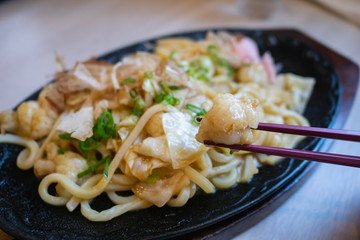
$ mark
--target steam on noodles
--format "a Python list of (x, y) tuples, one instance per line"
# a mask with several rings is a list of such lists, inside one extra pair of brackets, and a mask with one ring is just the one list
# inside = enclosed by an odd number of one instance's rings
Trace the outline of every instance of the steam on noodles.
[[(14, 111), (9, 110), (0, 113), (1, 133), (0, 142), (22, 145), (26, 148), (18, 155), (17, 166), (22, 169), (34, 168), (34, 173), (40, 180), (39, 195), (46, 203), (58, 206), (66, 206), (70, 212), (80, 206), (82, 215), (92, 221), (107, 221), (126, 212), (155, 206), (160, 207), (164, 206), (181, 207), (200, 189), (206, 193), (212, 193), (219, 189), (229, 188), (239, 183), (247, 183), (258, 171), (257, 166), (264, 164), (274, 164), (282, 158), (266, 155), (241, 151), (232, 153), (230, 149), (204, 146), (201, 141), (211, 139), (229, 144), (238, 143), (249, 143), (292, 148), (300, 141), (301, 137), (251, 130), (259, 121), (295, 125), (309, 125), (307, 120), (301, 115), (311, 94), (315, 79), (302, 77), (292, 74), (277, 74), (271, 54), (267, 52), (261, 57), (254, 41), (242, 35), (234, 35), (224, 32), (215, 33), (209, 32), (205, 40), (197, 41), (180, 38), (159, 39), (154, 53), (139, 52), (125, 57), (115, 64), (94, 60), (78, 63), (70, 70), (57, 73), (55, 77), (56, 81), (43, 88), (37, 101), (24, 102)], [(104, 191), (114, 204), (111, 208), (99, 212), (91, 207), (90, 202)], [(56, 183), (56, 195), (49, 194), (48, 187)], [(199, 132), (199, 117), (204, 118)]]

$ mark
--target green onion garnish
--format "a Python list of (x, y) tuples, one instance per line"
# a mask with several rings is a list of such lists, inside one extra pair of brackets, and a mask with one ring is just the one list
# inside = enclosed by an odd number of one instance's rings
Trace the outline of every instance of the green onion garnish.
[(158, 180), (165, 176), (164, 172), (163, 172), (159, 169), (153, 169), (152, 172), (147, 178), (145, 182), (148, 183), (152, 184), (156, 182)]
[(173, 91), (175, 90), (179, 90), (182, 88), (179, 86), (175, 85), (171, 85), (167, 87), (169, 88), (169, 89)]
[(206, 113), (207, 112), (203, 109), (192, 104), (186, 104), (186, 107), (191, 111), (197, 114), (201, 114), (205, 115)]
[(231, 66), (226, 60), (218, 56), (218, 47), (214, 45), (209, 45), (207, 48), (207, 49), (210, 54), (211, 59), (218, 65), (227, 69), (228, 73), (228, 76), (231, 76), (236, 70), (233, 68)]
[(93, 136), (88, 138), (84, 141), (79, 141), (79, 147), (81, 151), (85, 152), (96, 149), (101, 145), (101, 140), (104, 139), (115, 138), (116, 136), (116, 128), (112, 115), (111, 110), (103, 111), (99, 118), (96, 119), (95, 124), (93, 128)]
[(102, 143), (96, 140), (92, 137), (89, 137), (91, 138), (87, 138), (85, 141), (81, 141), (80, 140), (79, 145), (80, 150), (85, 152), (88, 151), (96, 149), (99, 147), (100, 147), (101, 144)]
[(108, 156), (104, 158), (98, 162), (93, 165), (89, 166), (90, 167), (86, 170), (77, 174), (77, 177), (80, 178), (81, 178), (93, 172), (102, 165), (106, 163), (108, 160), (109, 158), (111, 162), (111, 160), (109, 156)]
[(69, 150), (65, 147), (63, 148), (62, 148), (57, 151), (59, 155), (60, 154), (63, 154)]
[[(78, 141), (78, 147), (83, 157), (89, 162), (96, 159), (93, 150), (97, 149), (102, 143), (100, 142), (104, 139), (115, 138), (116, 136), (116, 126), (114, 123), (113, 117), (110, 108), (106, 111), (102, 112), (99, 118), (96, 119), (93, 129), (93, 136), (87, 138), (83, 141), (74, 138), (68, 133), (63, 133), (58, 135), (60, 139)], [(58, 150), (58, 154), (64, 154), (69, 149), (63, 148)]]
[(180, 100), (178, 98), (174, 97), (173, 93), (171, 91), (172, 89), (176, 89), (177, 90), (181, 88), (178, 86), (167, 86), (167, 85), (160, 82), (159, 84), (162, 90), (159, 94), (155, 95), (155, 100), (156, 102), (160, 102), (166, 105), (170, 105), (175, 106), (179, 104), (180, 102)]
[(167, 95), (163, 98), (162, 103), (166, 105), (176, 106), (177, 105), (181, 102), (180, 101), (177, 97), (176, 99), (172, 94), (168, 95)]
[(165, 94), (169, 94), (171, 91), (169, 87), (165, 84), (164, 84), (161, 82), (159, 82), (159, 84), (162, 89), (165, 93)]
[(188, 69), (185, 70), (189, 75), (190, 76), (195, 79), (200, 80), (207, 83), (210, 81), (208, 77), (207, 76), (208, 71), (209, 73), (209, 69), (202, 65), (200, 60), (196, 60), (196, 61), (191, 62)]
[(103, 174), (105, 178), (108, 178), (108, 171), (111, 160), (112, 159), (108, 156), (104, 158), (106, 159), (105, 165), (104, 172)]
[(144, 110), (145, 106), (145, 100), (144, 102), (143, 98), (140, 97), (136, 99), (135, 100), (133, 105), (132, 114), (137, 116), (141, 116)]
[(197, 126), (201, 124), (200, 123), (198, 120), (199, 116), (200, 118), (204, 117), (207, 112), (203, 109), (192, 104), (186, 104), (186, 106), (188, 109), (194, 113), (195, 113), (195, 117), (194, 115), (192, 123)]
[(74, 138), (72, 138), (70, 133), (61, 133), (63, 134), (59, 134), (58, 137), (63, 140), (78, 140)]
[(166, 95), (164, 92), (160, 92), (159, 94), (156, 94), (154, 100), (157, 102), (162, 102)]
[(82, 155), (85, 159), (88, 166), (89, 167), (91, 166), (93, 162), (97, 162), (98, 160), (96, 159), (94, 151), (89, 151), (91, 152), (83, 152)]
[(94, 127), (93, 126), (94, 135), (96, 139), (101, 139), (115, 138), (116, 134), (116, 129), (111, 111), (109, 110), (105, 111), (104, 111), (96, 121)]
[(174, 50), (170, 53), (169, 58), (171, 60), (175, 60), (176, 56), (177, 56), (177, 52)]
[(138, 96), (138, 93), (136, 89), (131, 89), (129, 93), (131, 98), (134, 99)]
[(215, 45), (208, 45), (207, 50), (210, 52), (217, 51), (218, 49), (219, 48)]
[(153, 73), (150, 71), (146, 71), (145, 74), (145, 78), (150, 79), (154, 78), (153, 77)]
[(133, 78), (128, 78), (124, 79), (121, 83), (121, 86), (125, 86), (123, 85), (130, 83), (135, 83), (136, 80)]

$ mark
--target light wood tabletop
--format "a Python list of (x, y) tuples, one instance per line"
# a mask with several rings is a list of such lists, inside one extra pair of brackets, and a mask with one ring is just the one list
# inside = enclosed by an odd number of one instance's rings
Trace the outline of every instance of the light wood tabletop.
[[(68, 0), (64, 1), (15, 0), (0, 2), (0, 111), (13, 107), (27, 96), (51, 80), (55, 69), (55, 51), (64, 57), (65, 65), (69, 67), (79, 60), (85, 60), (93, 56), (97, 56), (123, 46), (153, 37), (183, 31), (219, 27), (268, 28), (293, 28), (301, 31), (360, 65), (360, 30), (358, 26), (310, 1), (284, 0), (280, 7), (274, 10), (269, 18), (264, 20), (247, 19), (242, 16), (235, 1), (227, 0), (220, 1), (206, 0), (193, 1), (189, 0), (173, 1), (160, 0), (150, 1), (142, 0), (124, 1), (106, 0), (108, 1), (84, 0), (78, 1)], [(237, 233), (235, 228), (233, 237), (237, 240), (258, 239), (360, 239), (360, 170), (355, 168), (320, 164), (299, 190), (269, 216), (243, 233)], [(360, 156), (360, 144), (356, 143), (336, 141), (329, 151), (333, 152)], [(344, 129), (360, 130), (360, 95), (358, 94)], [(0, 231), (0, 239), (13, 239), (4, 233)]]

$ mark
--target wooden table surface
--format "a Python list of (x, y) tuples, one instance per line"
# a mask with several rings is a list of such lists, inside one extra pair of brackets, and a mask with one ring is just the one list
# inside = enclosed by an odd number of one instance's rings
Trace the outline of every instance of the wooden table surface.
[[(110, 0), (106, 1), (70, 1), (56, 1), (14, 0), (0, 2), (0, 111), (13, 107), (26, 96), (38, 89), (50, 80), (55, 69), (54, 58), (54, 51), (65, 57), (65, 64), (69, 67), (78, 60), (84, 60), (92, 56), (96, 56), (129, 44), (149, 38), (180, 31), (202, 29), (211, 27), (278, 28), (294, 28), (300, 30), (359, 64), (360, 64), (360, 29), (355, 25), (309, 1), (285, 0), (279, 9), (275, 10), (268, 20), (250, 20), (242, 17), (235, 1), (193, 1), (189, 0), (173, 1), (160, 0), (150, 1), (143, 0), (123, 1)], [(360, 169), (320, 164), (315, 171), (297, 192), (290, 197), (284, 204), (262, 221), (245, 232), (238, 234), (234, 229), (235, 240), (252, 239), (360, 239)], [(358, 93), (353, 107), (344, 129), (360, 130), (360, 97)], [(329, 151), (360, 156), (360, 144), (337, 141)], [(11, 237), (0, 231), (0, 239), (11, 239)]]

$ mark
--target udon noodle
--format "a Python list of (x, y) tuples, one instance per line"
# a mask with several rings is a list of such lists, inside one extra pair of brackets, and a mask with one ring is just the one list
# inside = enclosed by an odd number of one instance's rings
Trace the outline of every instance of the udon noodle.
[[(156, 206), (182, 207), (199, 189), (209, 194), (219, 189), (227, 189), (239, 183), (247, 183), (258, 170), (258, 166), (265, 164), (274, 164), (279, 161), (279, 157), (241, 151), (233, 153), (230, 149), (206, 146), (194, 139), (200, 127), (199, 117), (218, 124), (219, 128), (212, 128), (203, 123), (205, 136), (225, 141), (293, 148), (303, 137), (251, 130), (250, 126), (257, 126), (255, 121), (297, 125), (309, 125), (308, 121), (301, 115), (311, 94), (315, 79), (302, 77), (290, 73), (277, 75), (272, 57), (268, 51), (261, 56), (255, 42), (248, 37), (221, 32), (216, 33), (209, 32), (204, 40), (197, 41), (183, 38), (171, 38), (158, 40), (154, 53), (138, 52), (125, 57), (116, 64), (94, 60), (79, 62), (70, 70), (58, 72), (55, 76), (56, 81), (43, 88), (37, 101), (24, 102), (14, 111), (10, 110), (0, 113), (1, 136), (0, 142), (21, 145), (25, 147), (17, 158), (17, 166), (21, 169), (34, 169), (34, 173), (41, 181), (38, 190), (40, 196), (46, 203), (57, 206), (65, 206), (70, 212), (80, 206), (82, 214), (91, 221), (107, 221), (126, 212)], [(91, 200), (105, 192), (114, 205), (110, 208), (99, 212), (91, 207)], [(237, 104), (247, 106), (248, 111), (238, 112), (242, 117), (232, 120), (230, 108)], [(232, 129), (244, 130), (241, 136), (234, 136)], [(49, 193), (49, 185), (55, 185), (56, 195)], [(215, 101), (217, 105), (210, 109)]]

